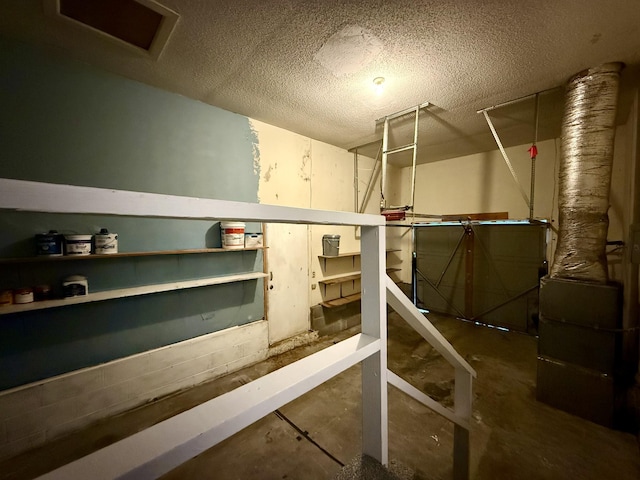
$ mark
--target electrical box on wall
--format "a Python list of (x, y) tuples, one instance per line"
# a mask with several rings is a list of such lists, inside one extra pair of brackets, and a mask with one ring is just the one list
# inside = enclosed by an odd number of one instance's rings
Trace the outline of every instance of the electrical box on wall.
[(631, 259), (631, 263), (640, 264), (640, 223), (630, 225), (630, 237)]

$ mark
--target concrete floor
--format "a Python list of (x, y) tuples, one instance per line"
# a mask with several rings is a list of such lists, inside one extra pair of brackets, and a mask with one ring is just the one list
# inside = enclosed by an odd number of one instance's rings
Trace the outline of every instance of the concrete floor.
[[(430, 319), (477, 371), (471, 435), (471, 478), (486, 480), (510, 479), (555, 480), (572, 478), (585, 480), (594, 479), (638, 480), (640, 476), (640, 457), (637, 438), (630, 434), (611, 430), (554, 409), (535, 400), (536, 356), (536, 339), (525, 335), (481, 327), (449, 318), (430, 315)], [(169, 473), (163, 479), (332, 479), (341, 473), (341, 464), (348, 464), (360, 454), (361, 432), (360, 369), (356, 366)], [(351, 329), (200, 386), (104, 421), (31, 452), (0, 463), (0, 479), (23, 479), (32, 478), (200, 403), (353, 334), (358, 330)], [(395, 469), (411, 469), (415, 480), (450, 479), (452, 470), (452, 425), (391, 386), (389, 392), (389, 430), (390, 458)], [(445, 405), (452, 405), (453, 369), (400, 319), (392, 313), (389, 319), (389, 368)]]

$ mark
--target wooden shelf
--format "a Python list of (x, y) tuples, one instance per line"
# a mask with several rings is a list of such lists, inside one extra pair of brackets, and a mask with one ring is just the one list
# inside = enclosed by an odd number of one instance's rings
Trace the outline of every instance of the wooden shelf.
[[(349, 252), (347, 253), (342, 253), (336, 256), (318, 255), (319, 258), (328, 259), (340, 258), (345, 257), (351, 257), (360, 256), (362, 252)], [(397, 252), (401, 251), (401, 249), (388, 249), (387, 248), (386, 253)]]
[(174, 250), (153, 251), (139, 252), (126, 252), (111, 254), (72, 255), (56, 256), (44, 256), (27, 257), (5, 258), (0, 258), (0, 264), (23, 263), (28, 263), (84, 260), (106, 259), (111, 258), (134, 257), (169, 255), (200, 254), (209, 253), (223, 253), (232, 252), (253, 251), (266, 249), (268, 247), (250, 247), (252, 248), (233, 249), (213, 248)]
[(352, 274), (344, 275), (319, 281), (318, 283), (325, 285), (332, 285), (349, 281), (356, 280), (361, 278), (360, 272)]
[(333, 308), (351, 303), (361, 300), (361, 293), (357, 293), (352, 295), (332, 300), (321, 302), (321, 305), (328, 308)]
[(0, 306), (0, 315), (61, 307), (78, 304), (103, 301), (113, 299), (123, 298), (171, 291), (236, 282), (258, 279), (267, 277), (267, 274), (260, 272), (252, 272), (241, 274), (229, 275), (191, 280), (149, 285), (134, 287), (90, 293), (85, 296), (78, 296), (61, 299), (41, 301), (24, 304), (16, 304), (4, 306)]
[[(356, 280), (361, 278), (361, 272), (355, 272), (349, 274), (318, 281), (319, 284), (328, 285), (332, 285), (346, 282)], [(396, 272), (402, 270), (399, 268), (391, 267), (386, 269), (386, 272), (389, 273)]]

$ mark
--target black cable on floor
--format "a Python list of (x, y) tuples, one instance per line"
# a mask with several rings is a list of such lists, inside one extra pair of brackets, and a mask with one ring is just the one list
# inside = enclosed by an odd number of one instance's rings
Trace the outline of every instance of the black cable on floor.
[(285, 421), (301, 435), (311, 443), (319, 449), (326, 455), (342, 467), (346, 465), (343, 463), (324, 448), (311, 438), (308, 432), (302, 430), (279, 410), (275, 410), (275, 414), (281, 419)]

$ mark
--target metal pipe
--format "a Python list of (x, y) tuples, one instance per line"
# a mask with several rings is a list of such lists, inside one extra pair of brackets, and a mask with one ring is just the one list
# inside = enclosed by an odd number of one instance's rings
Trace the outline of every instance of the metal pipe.
[(410, 210), (413, 211), (415, 192), (416, 170), (417, 152), (418, 132), (419, 120), (420, 106), (416, 106), (415, 111), (414, 136), (413, 146), (412, 165), (412, 174), (411, 193), (411, 197)]
[(489, 116), (487, 111), (481, 111), (484, 116), (497, 144), (505, 162), (515, 182), (518, 187), (523, 198), (528, 207), (529, 205), (529, 200), (525, 191), (521, 184), (504, 148), (495, 128)]
[(359, 168), (358, 161), (358, 152), (357, 147), (354, 152), (354, 212), (359, 213), (359, 197), (358, 193), (359, 189), (359, 177), (358, 172)]
[(533, 220), (534, 216), (534, 208), (535, 186), (535, 164), (537, 157), (537, 140), (538, 136), (539, 114), (539, 94), (536, 94), (535, 102), (534, 125), (535, 123), (534, 132), (534, 138), (532, 147), (531, 162), (531, 177), (530, 182), (531, 182), (529, 202), (529, 220)]
[(359, 208), (359, 213), (364, 213), (365, 207), (366, 209), (366, 204), (371, 194), (373, 186), (379, 173), (377, 169), (379, 163), (379, 159), (382, 148), (381, 144), (375, 159), (374, 164), (371, 175), (367, 184), (367, 189), (366, 187), (365, 193), (363, 197), (362, 203)]
[(385, 121), (385, 119), (391, 120), (415, 111), (416, 109), (420, 110), (429, 106), (431, 102), (425, 102), (415, 107), (411, 107), (384, 117), (382, 117), (376, 120), (375, 123), (379, 123)]
[(381, 187), (381, 195), (380, 210), (385, 209), (386, 205), (385, 193), (386, 189), (387, 162), (388, 135), (389, 122), (385, 119), (384, 126), (383, 134), (382, 151), (382, 164)]
[(415, 141), (414, 143), (405, 145), (400, 147), (395, 147), (385, 152), (388, 154), (392, 154), (397, 153), (408, 150), (414, 148), (415, 144)]
[(568, 82), (566, 94), (566, 103), (561, 132), (561, 155), (559, 177), (559, 235), (550, 276), (605, 284), (608, 279), (606, 252), (606, 243), (608, 224), (609, 195), (612, 169), (616, 111), (621, 63), (608, 63), (579, 73)]
[(499, 108), (511, 105), (531, 98), (540, 94), (551, 92), (562, 88), (562, 86), (558, 86), (549, 89), (543, 90), (539, 92), (521, 97), (505, 102), (488, 107), (483, 109), (477, 110), (478, 114), (493, 110)]

